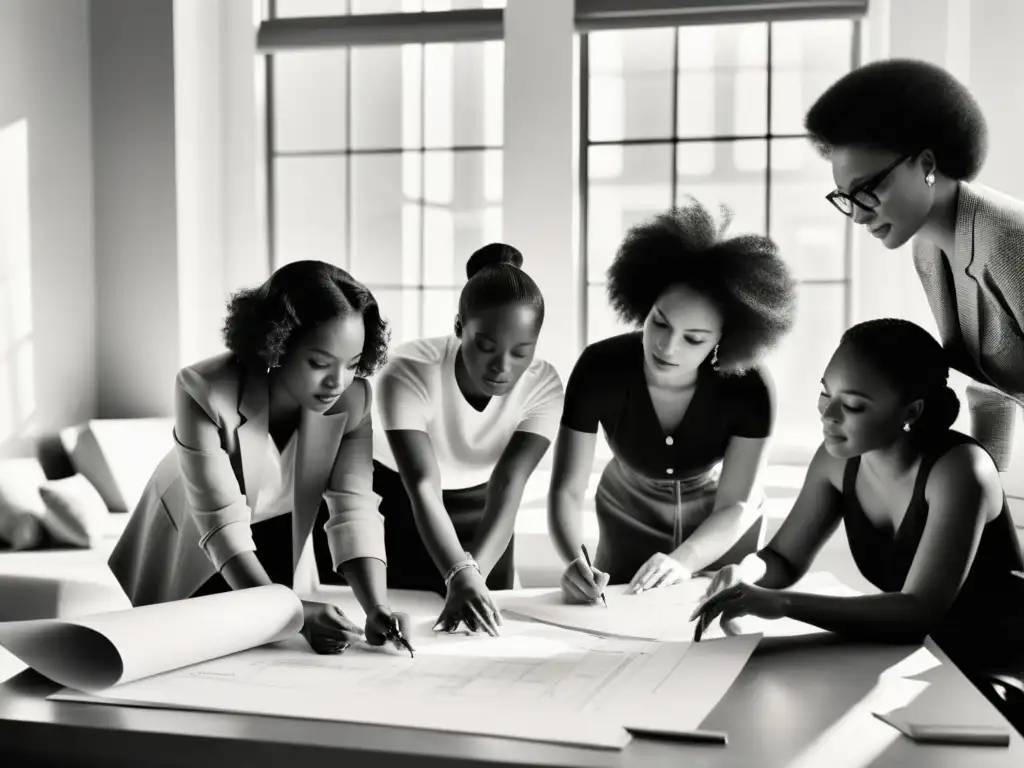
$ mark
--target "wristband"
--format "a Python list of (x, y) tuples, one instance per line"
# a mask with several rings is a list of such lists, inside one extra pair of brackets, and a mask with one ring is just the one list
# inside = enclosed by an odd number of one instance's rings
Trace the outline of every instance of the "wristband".
[(446, 589), (447, 589), (452, 579), (457, 573), (466, 568), (473, 567), (480, 573), (480, 569), (478, 564), (472, 556), (467, 551), (466, 559), (456, 562), (448, 571), (445, 576), (444, 581)]

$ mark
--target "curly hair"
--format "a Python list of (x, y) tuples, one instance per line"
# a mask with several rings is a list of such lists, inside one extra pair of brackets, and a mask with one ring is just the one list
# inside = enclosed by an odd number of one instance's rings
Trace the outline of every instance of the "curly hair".
[(669, 210), (631, 228), (628, 232), (607, 272), (607, 293), (612, 307), (623, 321), (637, 327), (641, 326), (660, 295), (670, 286), (684, 284), (708, 297), (723, 313), (723, 330), (717, 351), (718, 369), (722, 374), (738, 374), (750, 369), (792, 329), (796, 310), (795, 280), (772, 240), (759, 234), (723, 238), (729, 219), (719, 228), (710, 212), (694, 199), (689, 205)]
[(867, 64), (850, 72), (832, 84), (815, 102), (806, 114), (804, 125), (819, 153), (827, 159), (835, 147), (856, 145), (888, 150), (903, 155), (915, 155), (927, 148), (933, 151), (939, 171), (955, 180), (972, 180), (979, 172), (986, 158), (988, 135), (986, 122), (979, 105), (964, 85), (944, 69), (926, 62), (909, 59), (890, 59)]
[(462, 290), (459, 302), (459, 313), (464, 319), (480, 309), (521, 302), (536, 307), (540, 321), (543, 322), (545, 305), (542, 294), (536, 283), (522, 268), (524, 260), (520, 251), (512, 246), (501, 243), (491, 243), (475, 251), (468, 260), (466, 265), (467, 281)]
[(893, 318), (883, 318), (863, 322), (846, 329), (839, 343), (852, 345), (862, 358), (893, 385), (904, 400), (922, 399), (924, 403), (923, 411), (909, 433), (923, 441), (930, 440), (948, 430), (958, 417), (960, 406), (958, 397), (947, 385), (949, 367), (946, 352), (935, 338), (924, 329), (912, 322)]
[(233, 294), (228, 303), (223, 335), (226, 346), (241, 363), (254, 367), (277, 367), (291, 349), (298, 332), (337, 318), (360, 314), (364, 320), (365, 339), (357, 375), (369, 377), (386, 362), (390, 334), (387, 322), (381, 316), (376, 300), (370, 291), (347, 272), (333, 265), (320, 261), (307, 260), (290, 263), (280, 268), (261, 286), (242, 290)]

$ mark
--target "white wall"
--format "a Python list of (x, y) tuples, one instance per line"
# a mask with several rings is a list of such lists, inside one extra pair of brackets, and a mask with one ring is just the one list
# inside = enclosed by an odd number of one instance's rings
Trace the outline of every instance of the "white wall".
[[(91, 138), (88, 4), (83, 0), (44, 2), (37, 0), (5, 0), (0, 5), (0, 457), (35, 453), (35, 434), (51, 434), (62, 426), (83, 420), (96, 410), (96, 288), (93, 241), (93, 182)], [(14, 337), (27, 340), (14, 348)]]

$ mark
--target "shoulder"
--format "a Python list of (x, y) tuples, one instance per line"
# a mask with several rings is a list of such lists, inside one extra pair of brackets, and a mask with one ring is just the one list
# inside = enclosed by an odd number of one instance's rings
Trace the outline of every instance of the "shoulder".
[(415, 340), (401, 344), (389, 354), (388, 361), (377, 376), (379, 380), (397, 377), (404, 379), (410, 378), (425, 380), (430, 376), (431, 371), (438, 370), (444, 360), (451, 343), (451, 337), (436, 337)]
[(962, 187), (965, 195), (975, 208), (975, 226), (981, 226), (976, 241), (988, 247), (1001, 252), (1010, 251), (1009, 255), (1017, 256), (1024, 248), (1024, 202), (999, 191), (981, 185), (973, 184)]
[(635, 332), (610, 337), (590, 344), (584, 349), (577, 362), (576, 367), (603, 366), (609, 366), (606, 370), (610, 372), (620, 370), (622, 365), (637, 358), (637, 354), (642, 354), (642, 342), (640, 334)]
[[(927, 480), (925, 492), (929, 502), (961, 499), (966, 495), (980, 494), (991, 497), (994, 502), (1001, 501), (1002, 493), (1001, 481), (995, 462), (986, 450), (974, 440), (963, 435), (963, 440), (958, 440), (937, 458)], [(956, 432), (950, 431), (951, 436), (959, 436)]]
[(542, 359), (534, 359), (524, 375), (524, 379), (529, 377), (532, 387), (538, 389), (547, 389), (554, 386), (562, 387), (561, 377), (555, 367), (547, 361)]
[(774, 402), (775, 390), (774, 381), (769, 372), (763, 365), (758, 365), (738, 374), (732, 374), (724, 376), (716, 374), (714, 380), (717, 388), (730, 400), (735, 399), (744, 404)]
[(236, 409), (238, 405), (239, 384), (243, 373), (241, 366), (231, 352), (225, 352), (181, 368), (176, 377), (176, 385), (200, 405), (212, 416), (217, 412), (223, 412), (229, 409)]

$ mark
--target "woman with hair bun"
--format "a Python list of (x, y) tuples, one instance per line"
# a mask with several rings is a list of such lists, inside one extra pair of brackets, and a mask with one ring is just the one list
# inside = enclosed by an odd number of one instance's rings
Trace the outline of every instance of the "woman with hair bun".
[[(852, 639), (894, 643), (918, 643), (930, 634), (967, 673), (989, 671), (1012, 661), (1024, 630), (1024, 561), (995, 463), (987, 451), (973, 439), (950, 429), (958, 414), (959, 400), (946, 384), (949, 369), (941, 346), (922, 328), (905, 320), (883, 319), (861, 323), (847, 330), (824, 373), (819, 403), (824, 439), (809, 467), (802, 489), (783, 524), (766, 548), (715, 574), (702, 615), (705, 624), (720, 614), (723, 622), (747, 614), (770, 619), (788, 617)], [(818, 550), (842, 523), (857, 569), (881, 594), (852, 597), (832, 597), (784, 591), (806, 574)]]
[(493, 243), (471, 255), (452, 335), (411, 341), (395, 349), (377, 384), (380, 431), (374, 441), (374, 491), (380, 496), (389, 562), (388, 587), (432, 591), (447, 597), (436, 626), (452, 632), (463, 621), (472, 630), (497, 634), (501, 618), (488, 590), (514, 587), (514, 524), (526, 483), (542, 458), (556, 432), (563, 401), (563, 387), (554, 366), (534, 356), (544, 317), (544, 299), (537, 285), (522, 268), (523, 256), (510, 245)]
[(888, 249), (897, 249), (913, 239), (913, 260), (952, 367), (972, 379), (967, 389), (972, 434), (992, 455), (1001, 471), (1008, 469), (1016, 408), (1024, 399), (1024, 203), (973, 181), (981, 171), (987, 153), (988, 131), (980, 106), (964, 85), (942, 68), (919, 60), (890, 59), (861, 66), (834, 82), (808, 110), (804, 124), (821, 154), (830, 161), (836, 188), (825, 197), (837, 210), (865, 228)]
[(109, 566), (135, 607), (276, 583), (295, 588), (298, 571), (313, 560), (322, 581), (339, 581), (342, 574), (367, 615), (364, 629), (355, 625), (333, 604), (303, 600), (303, 635), (317, 653), (339, 653), (363, 634), (371, 644), (408, 634), (408, 617), (389, 611), (386, 592), (384, 530), (372, 487), (372, 449), (371, 388), (366, 380), (385, 360), (389, 333), (373, 295), (346, 271), (321, 261), (297, 261), (281, 267), (262, 285), (239, 291), (230, 300), (223, 332), (227, 352), (182, 368), (176, 378), (174, 446), (155, 471), (110, 558)]
[[(762, 494), (757, 480), (774, 423), (774, 395), (769, 375), (759, 365), (766, 353), (791, 329), (795, 308), (794, 280), (771, 239), (753, 235), (726, 238), (708, 210), (695, 201), (685, 207), (671, 210), (629, 230), (608, 272), (608, 296), (622, 319), (642, 329), (595, 342), (582, 351), (568, 382), (549, 495), (549, 530), (557, 550), (567, 566), (560, 583), (566, 602), (594, 602), (605, 585), (629, 583), (631, 592), (669, 586), (705, 570), (736, 562), (757, 549), (763, 538)], [(591, 473), (598, 428), (603, 427), (613, 454), (600, 479), (595, 499), (600, 538), (592, 563), (582, 554), (581, 507)]]

